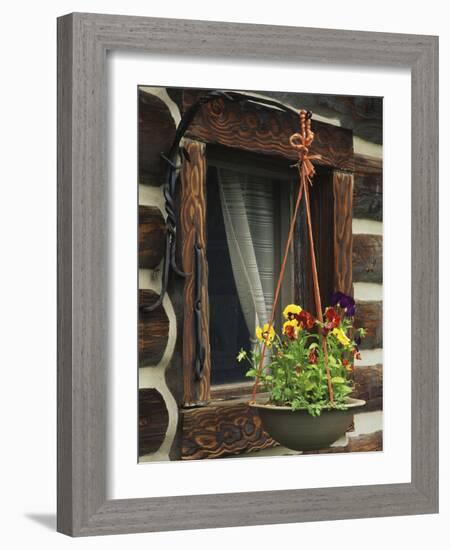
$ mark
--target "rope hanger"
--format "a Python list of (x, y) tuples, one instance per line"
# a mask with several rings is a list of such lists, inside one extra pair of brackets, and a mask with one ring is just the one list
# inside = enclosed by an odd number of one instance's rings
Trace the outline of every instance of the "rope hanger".
[[(275, 314), (280, 294), (282, 282), (297, 220), (300, 204), (303, 196), (305, 202), (306, 214), (314, 293), (316, 316), (319, 321), (323, 322), (322, 308), (312, 228), (309, 192), (309, 186), (312, 186), (312, 179), (315, 174), (315, 170), (311, 161), (320, 159), (320, 155), (309, 155), (309, 149), (314, 139), (314, 134), (311, 129), (311, 113), (301, 109), (299, 113), (300, 125), (300, 133), (294, 133), (290, 138), (290, 145), (298, 152), (298, 161), (295, 165), (299, 174), (299, 187), (295, 207), (290, 226), (282, 263), (277, 283), (272, 310), (267, 332), (269, 333), (274, 323)], [(328, 361), (328, 352), (326, 340), (321, 332), (321, 343), (324, 351), (325, 365), (330, 402), (334, 404), (334, 395)], [(252, 404), (256, 399), (257, 389), (267, 347), (267, 340), (264, 336), (261, 355), (252, 392)]]

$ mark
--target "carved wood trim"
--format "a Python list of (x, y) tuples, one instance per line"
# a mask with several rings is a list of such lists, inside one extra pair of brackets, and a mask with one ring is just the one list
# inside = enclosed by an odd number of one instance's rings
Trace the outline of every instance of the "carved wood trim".
[(343, 292), (350, 295), (353, 293), (352, 266), (352, 249), (353, 243), (352, 220), (353, 186), (353, 174), (335, 170), (333, 174), (334, 219), (334, 229), (333, 233), (334, 249), (334, 290)]
[[(251, 103), (240, 103), (227, 101), (222, 98), (218, 98), (201, 107), (188, 128), (186, 135), (204, 142), (218, 144), (253, 152), (284, 157), (292, 161), (297, 161), (297, 155), (289, 143), (289, 137), (294, 133), (299, 131), (298, 115)], [(316, 135), (310, 153), (322, 156), (315, 164), (352, 171), (354, 167), (353, 154), (353, 136), (352, 131), (313, 119), (312, 128)], [(207, 90), (183, 90), (183, 107), (184, 111), (196, 101)]]
[(231, 402), (216, 402), (204, 407), (181, 411), (182, 417), (182, 459), (187, 460), (210, 458), (216, 458), (269, 448), (278, 445), (263, 429), (260, 418), (255, 409), (248, 406), (248, 399), (235, 399)]
[[(206, 170), (205, 144), (185, 139), (182, 144), (186, 152), (182, 159), (181, 174), (180, 227), (182, 243), (182, 260), (183, 270), (191, 275), (186, 276), (184, 291), (183, 357), (183, 403), (187, 405), (209, 400), (210, 376), (209, 314), (208, 279), (208, 268), (206, 257)], [(195, 379), (194, 370), (195, 348), (194, 306), (195, 278), (194, 247), (196, 240), (203, 250), (202, 273), (202, 339), (206, 352), (203, 375), (200, 381)]]

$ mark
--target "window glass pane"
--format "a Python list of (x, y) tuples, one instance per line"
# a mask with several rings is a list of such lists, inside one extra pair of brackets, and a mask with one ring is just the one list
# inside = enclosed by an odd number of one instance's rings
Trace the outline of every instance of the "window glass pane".
[(219, 186), (211, 169), (208, 173), (207, 198), (207, 243), (208, 283), (210, 314), (210, 339), (212, 368), (211, 373), (211, 384), (217, 384), (241, 381), (245, 379), (246, 365), (236, 361), (236, 354), (240, 348), (250, 350), (250, 335), (243, 314), (238, 296), (233, 274), (226, 236), (222, 210), (220, 205)]
[[(280, 220), (282, 190), (286, 191), (288, 184), (276, 181), (272, 178), (224, 168), (208, 171), (207, 198), (207, 256), (209, 268), (210, 335), (212, 370), (211, 383), (217, 384), (244, 380), (248, 364), (237, 364), (236, 354), (242, 347), (249, 352), (255, 342), (255, 327), (267, 323), (270, 318), (274, 296), (274, 291), (279, 272), (282, 231)], [(289, 217), (289, 202), (285, 200), (287, 208), (285, 215)]]

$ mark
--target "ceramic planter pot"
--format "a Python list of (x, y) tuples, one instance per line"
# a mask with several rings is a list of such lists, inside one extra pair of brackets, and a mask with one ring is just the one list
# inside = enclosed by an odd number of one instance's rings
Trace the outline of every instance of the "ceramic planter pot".
[(249, 405), (257, 409), (264, 428), (273, 439), (289, 449), (300, 451), (315, 450), (328, 447), (344, 434), (351, 423), (353, 414), (360, 408), (365, 405), (365, 401), (357, 399), (348, 398), (347, 410), (324, 410), (319, 417), (313, 417), (304, 408), (293, 412), (290, 407), (256, 403)]

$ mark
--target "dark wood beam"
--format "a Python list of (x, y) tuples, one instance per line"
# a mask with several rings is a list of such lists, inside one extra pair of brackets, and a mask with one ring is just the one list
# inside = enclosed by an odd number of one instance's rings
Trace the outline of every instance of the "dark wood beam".
[(381, 363), (380, 365), (355, 367), (354, 372), (354, 377), (355, 389), (352, 395), (352, 397), (365, 400), (366, 404), (362, 412), (381, 410), (383, 403), (383, 369)]
[(355, 328), (363, 327), (367, 330), (367, 335), (363, 340), (361, 346), (362, 349), (370, 349), (382, 347), (383, 338), (382, 337), (382, 320), (383, 310), (381, 301), (357, 301), (356, 305)]
[[(202, 107), (192, 121), (186, 134), (193, 138), (207, 143), (218, 144), (242, 150), (269, 155), (280, 156), (292, 161), (297, 161), (297, 154), (292, 148), (289, 142), (290, 136), (299, 131), (299, 120), (296, 114), (247, 102), (232, 102), (220, 97)], [(353, 131), (312, 119), (312, 128), (315, 133), (315, 139), (311, 148), (311, 154), (320, 156), (315, 162), (316, 164), (350, 171), (354, 170), (353, 153)], [(183, 90), (183, 109), (185, 110), (195, 102), (207, 90)]]
[(383, 194), (382, 173), (368, 174), (355, 173), (354, 182), (353, 211), (353, 218), (369, 219), (381, 221), (383, 216)]
[(383, 277), (383, 237), (380, 235), (358, 234), (353, 234), (353, 282), (360, 282), (382, 283)]
[(139, 158), (139, 182), (146, 184), (159, 186), (163, 183), (166, 174), (167, 166), (165, 162), (161, 157), (161, 152), (168, 152), (176, 132), (175, 122), (170, 111), (165, 102), (155, 95), (139, 90), (139, 110), (138, 112), (139, 120), (138, 154)]
[(139, 389), (139, 456), (152, 453), (158, 450), (164, 441), (169, 421), (169, 417), (166, 405), (163, 397), (155, 388)]

